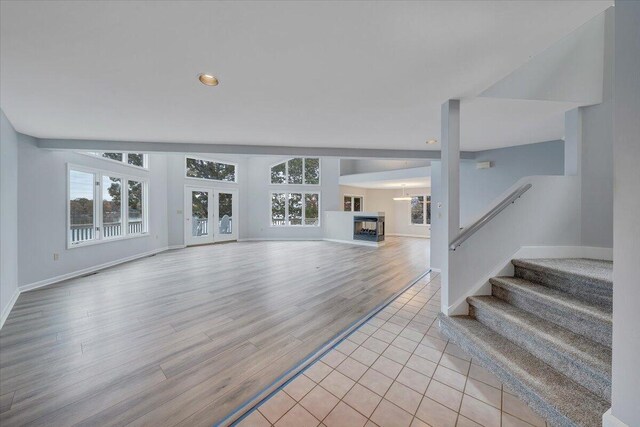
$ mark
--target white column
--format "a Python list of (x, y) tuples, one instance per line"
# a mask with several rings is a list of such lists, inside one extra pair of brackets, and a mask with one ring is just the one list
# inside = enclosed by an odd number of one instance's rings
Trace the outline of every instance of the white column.
[(564, 128), (565, 126), (564, 155), (564, 175), (581, 176), (582, 150), (582, 111), (579, 107), (565, 112)]
[(454, 283), (455, 274), (451, 260), (452, 253), (449, 249), (449, 243), (459, 234), (460, 218), (460, 100), (449, 100), (441, 106), (441, 193), (442, 205), (437, 211), (442, 214), (442, 229), (446, 238), (440, 240), (439, 247), (434, 249), (440, 251), (443, 260), (441, 278), (441, 310), (448, 315), (450, 285)]
[(612, 408), (603, 419), (603, 426), (640, 426), (640, 395), (638, 388), (640, 381), (640, 370), (637, 365), (640, 352), (640, 312), (637, 307), (640, 300), (640, 285), (638, 277), (640, 261), (640, 222), (638, 217), (640, 210), (640, 131), (640, 29), (640, 2), (615, 1), (615, 56), (614, 131), (613, 154), (614, 164), (613, 213), (613, 321), (612, 370)]

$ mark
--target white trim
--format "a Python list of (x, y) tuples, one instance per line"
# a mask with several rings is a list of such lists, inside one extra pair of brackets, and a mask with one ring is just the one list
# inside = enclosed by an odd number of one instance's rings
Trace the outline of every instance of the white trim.
[[(299, 191), (292, 190), (286, 191), (272, 191), (269, 192), (269, 227), (274, 228), (318, 228), (322, 227), (321, 217), (322, 215), (322, 195), (320, 190), (314, 191), (307, 191), (303, 190)], [(297, 193), (302, 194), (302, 223), (299, 225), (294, 225), (288, 224), (289, 202), (289, 198), (292, 193)], [(285, 224), (279, 225), (273, 225), (273, 194), (285, 194), (285, 213), (284, 218)], [(318, 223), (314, 225), (309, 225), (305, 224), (306, 220), (306, 195), (312, 195), (317, 194), (318, 198)]]
[[(342, 205), (343, 211), (348, 212), (364, 212), (366, 211), (365, 206), (365, 197), (364, 195), (354, 194), (344, 193), (342, 196)], [(351, 208), (353, 208), (349, 211), (345, 211), (344, 208), (344, 198), (346, 197), (351, 197)], [(358, 211), (353, 210), (355, 204), (354, 203), (354, 198), (359, 198), (357, 197), (361, 198), (361, 209), (362, 210)]]
[[(419, 224), (415, 223), (412, 223), (412, 200), (409, 201), (408, 206), (409, 207), (408, 212), (409, 221), (408, 224), (410, 226), (416, 226), (423, 227), (432, 225), (430, 222), (427, 222), (427, 204), (431, 205), (431, 194), (421, 193), (417, 194), (408, 194), (406, 195), (412, 198), (417, 197), (423, 197), (423, 223)], [(427, 197), (429, 199), (427, 202)]]
[(95, 272), (110, 267), (134, 260), (163, 252), (170, 248), (166, 246), (164, 247), (141, 253), (94, 266), (61, 275), (35, 282), (30, 284), (19, 286), (19, 291), (22, 292), (28, 291), (39, 288), (73, 278)]
[[(98, 152), (80, 151), (76, 153), (88, 156), (116, 164), (118, 164), (138, 169), (149, 172), (149, 154), (141, 152), (131, 151), (132, 152), (116, 151)], [(137, 154), (143, 154), (143, 167), (139, 166), (128, 163), (128, 153)], [(100, 153), (122, 153), (124, 159), (121, 161), (116, 160), (101, 156)]]
[[(214, 187), (198, 187), (185, 184), (184, 188), (183, 233), (184, 231), (183, 239), (185, 246), (191, 246), (205, 244), (210, 244), (214, 243), (214, 233), (213, 235), (214, 222), (213, 217), (215, 191)], [(208, 214), (211, 218), (210, 224), (211, 230), (207, 235), (201, 236), (192, 236), (193, 204), (193, 192), (206, 192), (208, 195), (207, 208)]]
[(2, 312), (1, 316), (0, 317), (0, 329), (2, 328), (10, 313), (17, 300), (20, 293), (21, 293), (20, 288), (16, 288), (8, 304)]
[[(308, 186), (317, 187), (321, 186), (322, 180), (322, 161), (321, 157), (317, 156), (294, 156), (270, 165), (268, 171), (268, 181), (269, 185), (278, 186)], [(303, 182), (298, 184), (289, 183), (288, 180), (289, 176), (288, 167), (288, 162), (293, 159), (296, 159), (300, 157), (303, 161), (302, 170), (302, 178)], [(305, 164), (307, 158), (312, 159), (318, 159), (319, 180), (317, 184), (310, 184), (306, 183), (306, 171)], [(278, 166), (283, 163), (285, 164), (285, 182), (281, 183), (275, 183), (271, 182), (271, 170), (276, 166)]]
[(379, 242), (375, 242), (359, 240), (345, 240), (337, 239), (323, 238), (322, 240), (330, 242), (339, 243), (343, 243), (363, 246), (374, 247), (380, 247), (385, 245), (384, 241)]
[[(184, 247), (227, 242), (230, 241), (237, 241), (240, 233), (240, 212), (239, 205), (240, 201), (238, 188), (230, 188), (222, 186), (214, 186), (210, 183), (209, 185), (197, 186), (185, 184), (184, 189), (183, 231)], [(193, 208), (189, 205), (192, 201), (192, 191), (201, 191), (211, 193), (209, 210), (211, 213), (211, 223), (212, 229), (210, 234), (211, 240), (200, 239), (203, 241), (196, 241), (191, 234), (191, 228), (187, 226), (187, 220), (188, 214)], [(231, 236), (231, 238), (219, 239), (219, 230), (217, 231), (213, 228), (217, 221), (215, 220), (218, 215), (219, 203), (219, 194), (233, 194), (232, 203), (232, 210), (234, 221), (232, 227), (236, 230)], [(191, 218), (188, 223), (191, 224)]]
[(242, 238), (237, 240), (238, 242), (259, 241), (322, 241), (327, 239), (319, 238), (295, 237), (264, 237), (262, 238)]
[(182, 249), (186, 248), (186, 245), (182, 244), (177, 244), (179, 245), (169, 245), (167, 248), (167, 250), (173, 250)]
[(487, 275), (476, 282), (466, 294), (462, 296), (448, 307), (442, 307), (443, 312), (449, 316), (454, 315), (464, 315), (468, 314), (468, 305), (466, 301), (467, 297), (478, 295), (490, 295), (491, 291), (490, 278), (498, 276), (512, 276), (514, 273), (514, 268), (511, 262), (512, 259), (523, 258), (588, 258), (595, 259), (612, 260), (612, 248), (605, 248), (578, 246), (523, 246), (506, 259), (495, 266)]
[(116, 260), (80, 270), (46, 279), (26, 285), (19, 286), (14, 293), (9, 303), (2, 313), (0, 319), (0, 329), (2, 328), (18, 298), (21, 293), (39, 288), (87, 274), (120, 264), (163, 252), (172, 249), (177, 249), (179, 245), (174, 246), (169, 246), (156, 249)]
[[(206, 158), (193, 155), (185, 154), (184, 159), (185, 159), (183, 164), (184, 168), (184, 177), (185, 179), (201, 181), (208, 182), (212, 182), (232, 184), (238, 184), (238, 172), (239, 168), (238, 163), (227, 161), (218, 160), (210, 158)], [(235, 166), (234, 167), (234, 181), (229, 181), (213, 179), (195, 177), (191, 177), (187, 175), (187, 160), (189, 158), (197, 160)]]
[(430, 236), (425, 235), (413, 234), (393, 233), (386, 233), (386, 236), (405, 237), (412, 237), (417, 238), (430, 239)]
[(519, 258), (586, 258), (613, 261), (613, 249), (611, 248), (580, 246), (524, 246), (515, 254)]
[(630, 427), (612, 414), (612, 410), (611, 408), (605, 412), (602, 417), (602, 426), (605, 427)]
[[(66, 249), (68, 250), (116, 241), (149, 236), (149, 199), (150, 185), (148, 177), (126, 173), (122, 173), (98, 168), (79, 165), (68, 162), (66, 176)], [(93, 239), (74, 243), (72, 242), (70, 233), (71, 223), (70, 195), (71, 191), (71, 170), (93, 175), (94, 188), (93, 200), (94, 208)], [(103, 210), (103, 180), (105, 176), (121, 179), (121, 222), (122, 232), (121, 236), (104, 237)], [(129, 208), (128, 204), (129, 186), (129, 181), (142, 182), (142, 231), (138, 233), (128, 233), (129, 220), (128, 216)], [(101, 228), (98, 233), (97, 227)]]
[(145, 232), (135, 233), (114, 237), (110, 237), (101, 239), (94, 239), (68, 245), (67, 250), (77, 249), (78, 248), (96, 245), (107, 243), (133, 239), (138, 238), (149, 237), (151, 233)]

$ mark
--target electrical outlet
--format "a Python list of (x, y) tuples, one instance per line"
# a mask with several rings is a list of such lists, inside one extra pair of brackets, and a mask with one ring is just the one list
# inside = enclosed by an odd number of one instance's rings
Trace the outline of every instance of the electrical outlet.
[(183, 214), (183, 210), (177, 210), (177, 214), (180, 214), (178, 215)]
[(54, 261), (58, 261), (59, 259), (59, 254), (57, 253), (53, 253), (53, 259)]

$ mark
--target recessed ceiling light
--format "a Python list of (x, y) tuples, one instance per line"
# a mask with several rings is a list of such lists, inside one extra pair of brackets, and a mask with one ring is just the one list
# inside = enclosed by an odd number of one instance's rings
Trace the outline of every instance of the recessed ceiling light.
[(438, 142), (437, 139), (430, 139), (426, 141), (426, 144), (430, 145), (435, 144)]
[(218, 79), (214, 76), (210, 74), (207, 74), (201, 73), (198, 78), (201, 83), (207, 86), (217, 86), (219, 83)]

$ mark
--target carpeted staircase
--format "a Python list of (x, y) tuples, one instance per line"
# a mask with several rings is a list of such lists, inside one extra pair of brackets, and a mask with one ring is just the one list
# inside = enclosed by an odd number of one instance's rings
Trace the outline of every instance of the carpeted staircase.
[(584, 259), (514, 259), (515, 277), (497, 277), (491, 279), (492, 295), (468, 297), (469, 316), (439, 316), (442, 332), (495, 374), (509, 388), (518, 395), (553, 426), (602, 426), (602, 413), (610, 409), (611, 383), (612, 289), (612, 262)]

